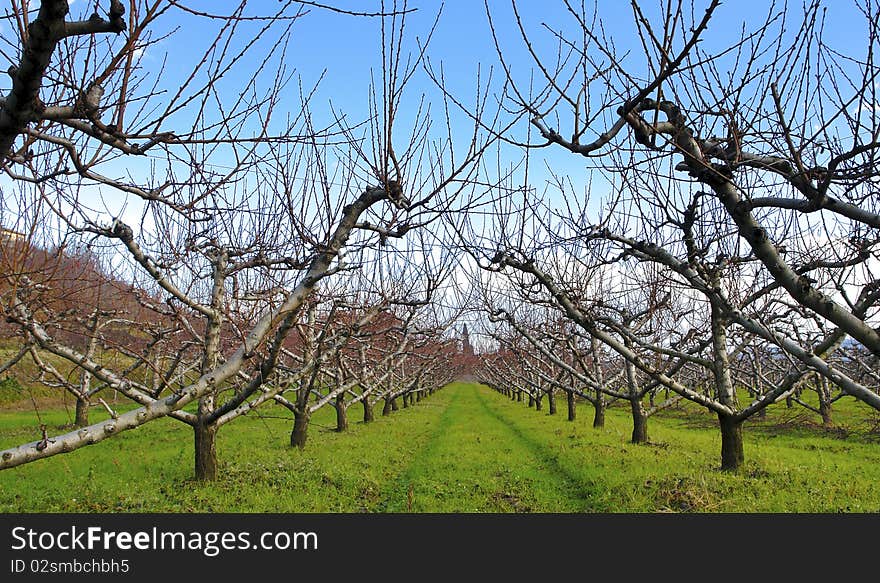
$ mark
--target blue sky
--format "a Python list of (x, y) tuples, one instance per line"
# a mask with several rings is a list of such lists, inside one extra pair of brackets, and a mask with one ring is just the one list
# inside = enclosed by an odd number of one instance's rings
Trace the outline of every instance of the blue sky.
[[(323, 75), (315, 110), (330, 102), (355, 118), (365, 116), (370, 75), (380, 69), (379, 19), (345, 15), (313, 7), (294, 26), (287, 62), (308, 88)], [(498, 61), (489, 31), (484, 2), (480, 0), (412, 0), (406, 5), (414, 10), (407, 18), (406, 42), (415, 51), (416, 39), (424, 40), (442, 7), (442, 14), (427, 54), (435, 66), (442, 64), (452, 90), (464, 99), (472, 95), (479, 69), (485, 79), (489, 67), (494, 67), (499, 80)], [(219, 22), (196, 19), (172, 8), (156, 26), (157, 32), (181, 25), (181, 31), (150, 50), (148, 64), (157, 65), (166, 54), (171, 65), (163, 74), (169, 78), (188, 69), (187, 60), (197, 59), (212, 36), (211, 28)], [(517, 6), (537, 52), (553, 56), (556, 42), (541, 24), (578, 34), (562, 0), (520, 0)], [(631, 52), (628, 61), (633, 70), (644, 73), (646, 69), (635, 32), (630, 4), (623, 0), (599, 0), (597, 6), (608, 36), (616, 43), (619, 53)], [(739, 0), (721, 3), (702, 45), (723, 44), (738, 33), (741, 24), (754, 25), (764, 18), (771, 3), (757, 0)], [(828, 0), (829, 12), (826, 24), (826, 37), (845, 52), (864, 56), (863, 27), (849, 1)], [(488, 4), (506, 55), (524, 80), (533, 67), (514, 23), (510, 0), (489, 0)], [(328, 4), (349, 10), (370, 12), (382, 10), (381, 0), (327, 0)], [(192, 0), (181, 3), (194, 8), (219, 14), (231, 12), (239, 2)], [(406, 105), (416, 103), (419, 92), (434, 93), (434, 87), (421, 75), (414, 80)], [(269, 14), (283, 3), (277, 0), (260, 0), (249, 3), (248, 14)], [(93, 2), (74, 0), (71, 9), (73, 16), (85, 16), (92, 11)], [(638, 2), (649, 19), (654, 20), (658, 6), (667, 1)], [(242, 26), (242, 41), (262, 23)], [(250, 56), (252, 66), (257, 66), (261, 53), (258, 45)], [(699, 18), (708, 2), (698, 0), (694, 11)], [(792, 2), (789, 9), (795, 14), (800, 10), (800, 2)], [(385, 0), (385, 10), (392, 8), (392, 0)]]
[[(329, 103), (355, 121), (367, 117), (370, 74), (377, 75), (381, 67), (379, 18), (351, 16), (313, 7), (293, 27), (286, 65), (307, 88), (322, 79), (312, 107), (319, 125), (322, 119), (330, 123)], [(442, 65), (450, 90), (467, 103), (473, 99), (478, 70), (484, 80), (492, 67), (497, 81), (502, 80), (495, 48), (489, 32), (485, 6), (481, 0), (411, 0), (407, 6), (416, 10), (407, 17), (406, 44), (416, 51), (416, 39), (424, 40), (442, 6), (441, 17), (427, 53), (436, 70)], [(143, 65), (156, 68), (167, 58), (162, 84), (170, 89), (200, 56), (219, 22), (195, 18), (173, 8), (157, 24), (156, 33), (179, 26), (180, 30), (148, 51)], [(576, 28), (562, 1), (521, 0), (517, 5), (536, 50), (545, 55), (555, 55), (555, 41), (542, 24), (576, 34)], [(599, 0), (598, 7), (607, 35), (614, 41), (620, 54), (632, 51), (628, 59), (630, 69), (642, 75), (647, 71), (633, 23), (632, 8), (623, 0)], [(742, 24), (755, 25), (768, 12), (769, 2), (750, 0), (725, 2), (716, 13), (703, 45), (724, 44), (737, 34)], [(861, 57), (865, 54), (863, 26), (849, 2), (827, 1), (826, 39), (846, 53)], [(505, 54), (519, 80), (525, 80), (534, 68), (515, 25), (509, 0), (489, 0), (489, 8)], [(542, 164), (547, 161), (555, 170), (586, 181), (583, 159), (555, 148), (538, 152), (533, 166), (535, 186), (540, 190)], [(416, 74), (402, 106), (404, 113), (417, 107), (421, 92), (427, 93), (439, 114), (439, 94), (424, 74)], [(326, 0), (339, 8), (369, 12), (381, 10), (382, 2), (367, 0)], [(185, 5), (215, 13), (230, 13), (239, 2), (188, 1)], [(242, 62), (242, 74), (261, 64), (262, 48), (274, 38), (272, 33)], [(247, 11), (252, 14), (269, 14), (282, 3), (274, 0), (251, 2)], [(76, 0), (71, 7), (72, 16), (87, 17), (95, 3)], [(653, 20), (660, 2), (639, 2), (648, 18)], [(262, 23), (243, 24), (239, 39), (247, 39)], [(227, 79), (225, 87), (231, 92), (240, 90), (244, 77)], [(514, 137), (522, 140), (528, 127), (523, 123), (514, 130)], [(295, 111), (298, 100), (293, 97), (280, 106)], [(698, 1), (694, 12), (699, 18), (708, 2)], [(469, 131), (463, 119), (459, 119), (461, 133)], [(800, 3), (793, 3), (789, 10), (800, 11)], [(9, 28), (5, 26), (0, 32), (8, 37)], [(391, 9), (392, 1), (385, 1), (385, 9)]]

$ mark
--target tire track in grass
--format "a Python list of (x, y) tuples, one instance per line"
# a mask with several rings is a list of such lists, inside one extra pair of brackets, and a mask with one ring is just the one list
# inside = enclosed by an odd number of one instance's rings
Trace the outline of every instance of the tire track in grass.
[(584, 484), (581, 478), (573, 474), (560, 464), (559, 460), (552, 452), (548, 450), (545, 444), (534, 438), (530, 432), (525, 432), (512, 419), (503, 416), (498, 410), (493, 408), (488, 404), (487, 400), (497, 398), (495, 393), (490, 394), (486, 391), (478, 391), (477, 397), (486, 414), (492, 417), (501, 424), (532, 452), (536, 459), (540, 461), (549, 474), (553, 475), (559, 482), (565, 486), (573, 497), (583, 502), (585, 511), (593, 511), (597, 510), (591, 507), (594, 495), (593, 485)]
[[(446, 401), (446, 405), (434, 430), (421, 449), (412, 456), (411, 460), (391, 483), (390, 487), (385, 488), (382, 494), (382, 502), (371, 510), (379, 512), (410, 512), (414, 510), (411, 500), (410, 485), (413, 479), (414, 463), (418, 460), (432, 456), (431, 452), (442, 435), (446, 433), (448, 428), (452, 422), (450, 415), (450, 403), (454, 398)], [(455, 392), (456, 388), (447, 386), (442, 392), (444, 397), (448, 397), (450, 390)]]
[(591, 510), (591, 493), (562, 467), (547, 449), (489, 407), (478, 385), (463, 384), (445, 389), (452, 394), (433, 435), (386, 492), (384, 510), (394, 512), (575, 512)]

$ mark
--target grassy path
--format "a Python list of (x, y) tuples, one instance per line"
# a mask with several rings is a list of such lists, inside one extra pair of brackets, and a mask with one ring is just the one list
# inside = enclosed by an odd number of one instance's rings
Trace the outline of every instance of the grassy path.
[[(576, 422), (527, 408), (476, 384), (456, 383), (415, 404), (368, 424), (361, 423), (359, 406), (350, 410), (350, 431), (336, 434), (333, 408), (322, 408), (313, 418), (305, 451), (288, 446), (292, 420), (281, 408), (267, 407), (224, 427), (217, 438), (221, 478), (207, 485), (192, 480), (192, 434), (188, 427), (170, 419), (160, 420), (91, 447), (0, 472), (0, 512), (456, 512), (880, 512), (880, 447), (873, 433), (848, 435), (842, 431), (787, 427), (784, 408), (772, 411), (778, 420), (746, 427), (746, 463), (738, 474), (718, 471), (719, 431), (705, 413), (680, 411), (651, 420), (649, 445), (628, 444), (631, 421), (625, 406), (608, 409), (605, 429), (592, 429), (590, 406), (580, 406)], [(40, 418), (25, 410), (0, 412), (0, 448), (36, 438), (40, 421), (58, 431), (70, 418), (61, 408), (43, 411)], [(844, 418), (846, 403), (840, 402), (840, 418)]]
[[(365, 425), (357, 420), (359, 411), (353, 408), (351, 430), (343, 434), (334, 433), (331, 408), (322, 409), (313, 421), (306, 450), (292, 450), (286, 445), (291, 423), (270, 414), (246, 418), (223, 429), (219, 435), (220, 479), (208, 485), (192, 481), (190, 430), (171, 420), (162, 420), (99, 445), (0, 473), (0, 512), (109, 512), (575, 512), (592, 510), (589, 492), (560, 464), (549, 442), (541, 443), (523, 423), (535, 413), (513, 406), (484, 387), (458, 382), (412, 407)], [(26, 411), (0, 415), (0, 446), (16, 443), (33, 431), (34, 421)], [(45, 419), (52, 424), (65, 422), (64, 411), (56, 411)]]
[(436, 512), (574, 512), (590, 510), (590, 495), (541, 443), (532, 439), (507, 418), (504, 401), (484, 388), (473, 385), (459, 385), (447, 390), (450, 398), (432, 437), (386, 494), (389, 511)]

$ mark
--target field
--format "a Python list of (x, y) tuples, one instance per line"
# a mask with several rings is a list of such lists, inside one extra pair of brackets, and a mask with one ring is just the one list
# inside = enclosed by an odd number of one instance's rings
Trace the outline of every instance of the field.
[[(630, 418), (622, 405), (609, 409), (604, 430), (592, 429), (591, 407), (581, 404), (576, 422), (567, 422), (563, 406), (555, 417), (528, 408), (476, 384), (455, 383), (416, 404), (368, 425), (357, 421), (361, 408), (352, 408), (350, 432), (334, 433), (333, 410), (325, 407), (314, 416), (306, 449), (300, 451), (287, 446), (291, 423), (279, 406), (230, 424), (220, 431), (218, 446), (222, 476), (216, 483), (200, 484), (191, 479), (191, 429), (171, 419), (160, 420), (91, 447), (0, 472), (0, 512), (490, 512), (880, 512), (880, 451), (868, 409), (849, 400), (836, 403), (838, 419), (850, 421), (828, 431), (809, 422), (802, 409), (773, 408), (767, 419), (745, 425), (746, 464), (737, 474), (718, 471), (720, 439), (712, 417), (687, 407), (650, 418), (650, 445), (629, 444)], [(0, 412), (0, 448), (39, 438), (32, 409)], [(43, 422), (56, 429), (70, 418), (63, 408), (41, 413)]]

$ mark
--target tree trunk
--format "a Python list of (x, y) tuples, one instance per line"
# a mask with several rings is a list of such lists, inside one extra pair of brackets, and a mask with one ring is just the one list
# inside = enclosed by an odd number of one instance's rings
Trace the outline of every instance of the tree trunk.
[(550, 391), (547, 393), (548, 397), (548, 403), (549, 415), (556, 415), (556, 401), (554, 391)]
[(648, 442), (648, 419), (646, 415), (640, 399), (630, 399), (632, 413), (633, 429), (631, 438), (631, 442), (635, 444), (642, 444)]
[(625, 366), (627, 380), (629, 401), (630, 401), (633, 426), (631, 438), (631, 443), (647, 443), (648, 439), (647, 432), (647, 422), (642, 405), (642, 394), (639, 388), (634, 364), (627, 359)]
[(200, 421), (194, 426), (195, 478), (200, 481), (211, 481), (217, 479), (217, 465), (216, 440), (217, 426), (213, 424), (206, 424)]
[(80, 427), (85, 427), (89, 425), (89, 416), (90, 402), (88, 397), (76, 397), (75, 420), (75, 426)]
[(517, 390), (516, 393), (516, 398), (517, 402), (522, 402), (523, 400), (522, 396), (522, 392), (521, 390)]
[(742, 427), (742, 422), (737, 422), (729, 416), (720, 414), (718, 415), (722, 441), (722, 460), (721, 469), (727, 471), (734, 471), (738, 469), (744, 461), (744, 457)]
[(398, 411), (399, 408), (397, 403), (397, 399), (396, 397), (392, 399), (391, 400), (391, 411)]
[[(722, 316), (723, 311), (714, 299), (711, 303), (711, 323), (714, 354), (714, 366), (715, 388), (718, 400), (734, 412), (738, 408), (736, 395), (730, 374), (729, 358), (727, 350), (726, 321)], [(744, 460), (742, 429), (742, 421), (734, 421), (731, 416), (719, 413), (719, 421), (722, 437), (722, 470), (737, 470)]]
[(392, 400), (388, 398), (386, 398), (384, 402), (383, 410), (382, 411), (382, 415), (385, 416), (389, 415), (392, 411)]
[(828, 381), (823, 375), (819, 380), (817, 387), (817, 391), (819, 396), (819, 410), (822, 418), (823, 426), (827, 428), (833, 426), (831, 393)]
[[(89, 408), (91, 404), (90, 397), (92, 374), (90, 371), (83, 369), (81, 373), (80, 380), (79, 393), (76, 397), (75, 425), (78, 427), (84, 427), (89, 425)], [(86, 357), (94, 360), (97, 349), (97, 334), (99, 319), (99, 312), (96, 308), (91, 317), (89, 323), (89, 337), (86, 344), (85, 353)]]
[(573, 391), (568, 391), (567, 393), (568, 421), (576, 421), (576, 406), (575, 395)]
[[(217, 477), (216, 435), (219, 427), (208, 420), (215, 409), (216, 388), (198, 400), (197, 419), (194, 428), (194, 436), (195, 478), (200, 481), (214, 481)], [(221, 339), (220, 334), (223, 321), (222, 313), (224, 284), (228, 257), (224, 251), (213, 258), (213, 280), (211, 302), (213, 313), (206, 322), (204, 342), (204, 351), (201, 364), (201, 375), (207, 374), (216, 367), (219, 361)]]
[(216, 433), (219, 427), (208, 421), (210, 414), (214, 411), (215, 398), (212, 393), (199, 399), (197, 413), (197, 419), (194, 428), (195, 436), (194, 440), (195, 472), (196, 479), (202, 481), (210, 481), (217, 478)]
[(833, 426), (832, 408), (830, 402), (824, 401), (820, 401), (819, 407), (820, 413), (822, 420), (823, 426), (827, 428)]
[(530, 407), (530, 408), (535, 406), (535, 400), (532, 394), (530, 392), (528, 400), (528, 407)]
[(363, 423), (369, 423), (374, 421), (373, 407), (369, 400), (369, 396), (362, 399), (363, 411)]
[(598, 398), (593, 404), (594, 410), (593, 428), (604, 428), (605, 420), (605, 408), (606, 410), (604, 399)]
[(337, 397), (335, 405), (337, 425), (336, 430), (338, 432), (345, 432), (348, 428), (347, 411), (343, 394)]
[(310, 414), (306, 408), (301, 412), (294, 411), (295, 420), (293, 429), (291, 433), (290, 442), (291, 447), (297, 447), (302, 450), (305, 447), (307, 439), (307, 434), (310, 418)]
[(590, 335), (590, 352), (592, 359), (593, 370), (597, 381), (597, 387), (595, 390), (595, 398), (593, 402), (594, 411), (593, 428), (599, 429), (604, 428), (606, 404), (603, 391), (606, 386), (605, 378), (601, 360), (601, 356), (599, 348), (599, 343), (595, 336)]
[(403, 395), (402, 402), (402, 407), (404, 408), (408, 408), (409, 406), (409, 400), (411, 395), (408, 393)]
[(543, 394), (539, 393), (535, 399), (535, 407), (536, 411), (540, 411), (543, 410)]

